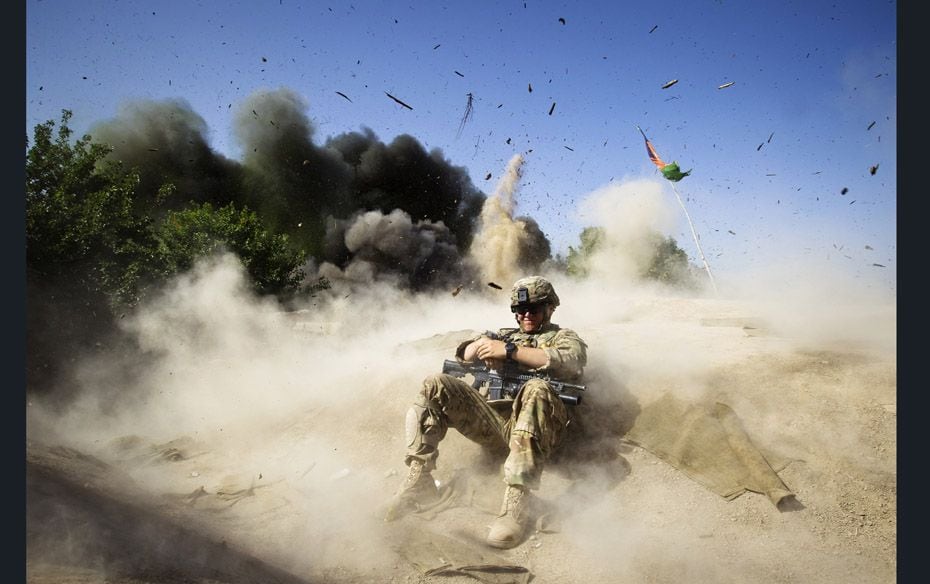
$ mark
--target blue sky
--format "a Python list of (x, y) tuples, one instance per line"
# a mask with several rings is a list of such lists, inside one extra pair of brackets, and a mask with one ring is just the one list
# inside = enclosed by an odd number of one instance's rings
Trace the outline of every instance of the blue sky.
[[(635, 126), (641, 125), (662, 157), (693, 173), (676, 185), (692, 217), (707, 258), (717, 273), (752, 268), (777, 256), (812, 257), (842, 265), (867, 285), (896, 290), (897, 25), (895, 1), (742, 2), (719, 0), (662, 3), (505, 1), (487, 2), (297, 2), (290, 0), (251, 2), (110, 1), (64, 2), (26, 1), (26, 131), (70, 108), (74, 130), (84, 133), (93, 123), (117, 117), (122, 103), (136, 99), (183, 99), (206, 121), (214, 149), (232, 158), (240, 157), (231, 124), (236, 107), (257, 90), (287, 87), (305, 98), (317, 145), (340, 133), (369, 128), (384, 142), (406, 133), (468, 171), (474, 184), (489, 195), (515, 153), (526, 155), (516, 212), (534, 217), (559, 253), (577, 244), (583, 224), (575, 211), (591, 192), (611, 182), (658, 176)], [(699, 260), (685, 219), (672, 234), (695, 262)], [(473, 112), (460, 129), (470, 92)], [(413, 108), (402, 107), (387, 92)]]

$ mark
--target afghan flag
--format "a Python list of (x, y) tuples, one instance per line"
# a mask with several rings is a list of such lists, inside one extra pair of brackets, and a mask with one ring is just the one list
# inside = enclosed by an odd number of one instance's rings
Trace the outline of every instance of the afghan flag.
[(682, 173), (676, 162), (669, 163), (665, 163), (658, 154), (653, 146), (646, 136), (642, 129), (637, 124), (637, 128), (643, 136), (648, 155), (650, 159), (657, 167), (661, 172), (665, 178), (671, 181), (676, 182), (689, 175), (691, 170)]

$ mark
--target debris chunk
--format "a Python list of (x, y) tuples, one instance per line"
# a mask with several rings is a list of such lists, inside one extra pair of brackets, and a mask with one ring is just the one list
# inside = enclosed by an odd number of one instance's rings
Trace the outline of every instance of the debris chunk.
[(673, 79), (663, 84), (665, 85), (662, 85), (661, 89), (665, 89), (669, 88), (678, 83), (678, 79)]
[(470, 118), (473, 110), (473, 94), (470, 92), (466, 94), (467, 98), (466, 108), (464, 113), (460, 121), (460, 124), (457, 131), (456, 138), (460, 137), (465, 125)]
[(406, 108), (410, 110), (414, 110), (411, 106), (399, 99), (389, 93), (385, 91), (386, 95), (397, 103)]
[(718, 86), (718, 90), (727, 88), (732, 86), (736, 83), (734, 82), (728, 82)]
[(352, 102), (352, 100), (345, 94), (339, 91), (336, 91), (335, 93), (341, 96), (350, 102)]
[(877, 172), (879, 165), (877, 164), (875, 165), (870, 167), (869, 171), (871, 175), (875, 175)]
[(549, 110), (548, 115), (552, 116), (556, 103), (557, 102), (553, 102)]
[(658, 27), (658, 25), (654, 25), (650, 31), (649, 30), (649, 34), (650, 34), (655, 31)]
[(488, 282), (487, 285), (488, 286), (490, 287), (498, 290), (502, 290), (503, 288), (497, 284), (493, 282)]

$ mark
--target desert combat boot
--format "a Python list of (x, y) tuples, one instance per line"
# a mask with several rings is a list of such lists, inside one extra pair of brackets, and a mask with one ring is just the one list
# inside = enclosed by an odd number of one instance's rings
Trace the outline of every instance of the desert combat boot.
[(504, 549), (513, 547), (521, 542), (525, 528), (528, 522), (530, 494), (524, 487), (515, 485), (507, 485), (500, 513), (491, 525), (486, 541), (490, 546)]
[(399, 490), (389, 504), (384, 520), (389, 522), (399, 518), (409, 513), (424, 511), (436, 505), (440, 498), (437, 486), (430, 472), (424, 469), (424, 462), (418, 459), (412, 459), (409, 465), (407, 475)]

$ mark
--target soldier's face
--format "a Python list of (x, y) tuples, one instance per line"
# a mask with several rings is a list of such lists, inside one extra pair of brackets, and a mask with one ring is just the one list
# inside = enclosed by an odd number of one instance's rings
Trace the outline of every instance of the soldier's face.
[(531, 304), (519, 306), (514, 309), (514, 316), (522, 332), (529, 333), (536, 332), (548, 321), (551, 316), (553, 309), (549, 304)]

